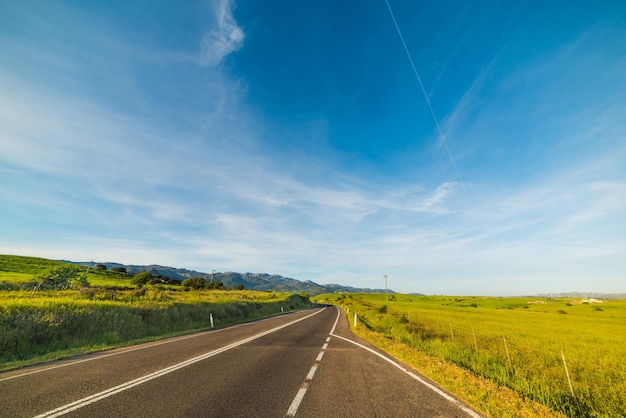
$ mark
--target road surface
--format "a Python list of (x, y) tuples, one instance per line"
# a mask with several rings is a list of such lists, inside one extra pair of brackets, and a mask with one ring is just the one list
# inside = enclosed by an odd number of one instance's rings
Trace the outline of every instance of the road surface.
[(435, 386), (406, 366), (394, 361), (369, 344), (351, 334), (345, 314), (335, 307), (317, 307), (264, 320), (217, 330), (198, 333), (7, 372), (0, 374), (0, 417), (319, 417), (480, 417), (477, 413)]

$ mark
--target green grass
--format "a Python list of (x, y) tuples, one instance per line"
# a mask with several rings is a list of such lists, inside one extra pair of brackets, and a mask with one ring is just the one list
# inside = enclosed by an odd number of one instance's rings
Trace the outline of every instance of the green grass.
[(110, 291), (105, 289), (83, 289), (75, 290), (30, 292), (26, 291), (0, 291), (0, 369), (4, 369), (106, 348), (209, 328), (211, 314), (217, 327), (278, 314), (283, 310), (287, 311), (304, 308), (310, 305), (308, 298), (295, 295), (264, 292), (206, 290), (189, 292), (153, 289), (143, 289)]
[[(88, 280), (91, 286), (76, 290), (35, 290), (34, 275), (45, 269), (65, 263), (38, 258), (0, 255), (0, 370), (13, 368), (48, 360), (210, 328), (212, 315), (216, 327), (257, 319), (310, 306), (308, 297), (284, 293), (218, 290), (185, 291), (181, 286), (160, 285), (137, 288), (131, 285), (131, 276), (108, 271), (89, 270)], [(72, 265), (77, 269), (86, 271), (86, 267)]]
[[(387, 304), (384, 295), (320, 295), (315, 300), (331, 302), (357, 312), (361, 323), (373, 331), (421, 352), (455, 364), (478, 376), (486, 378), (569, 416), (624, 416), (626, 402), (622, 394), (626, 392), (626, 367), (622, 361), (626, 356), (626, 301), (606, 301), (602, 304), (584, 304), (581, 299), (492, 298), (480, 297), (428, 297), (397, 295)], [(565, 356), (572, 382), (574, 398), (570, 392), (561, 353)]]
[(8, 272), (28, 274), (32, 275), (46, 268), (66, 264), (63, 262), (41, 258), (7, 255), (0, 255), (0, 272)]
[(86, 267), (60, 261), (50, 260), (41, 258), (5, 255), (0, 255), (0, 289), (7, 289), (12, 290), (32, 288), (34, 285), (33, 280), (33, 276), (44, 269), (56, 266), (69, 264), (75, 268), (84, 272), (88, 272), (87, 278), (91, 286), (100, 287), (133, 287), (131, 283), (132, 276), (111, 271), (97, 271), (93, 265), (90, 269)]

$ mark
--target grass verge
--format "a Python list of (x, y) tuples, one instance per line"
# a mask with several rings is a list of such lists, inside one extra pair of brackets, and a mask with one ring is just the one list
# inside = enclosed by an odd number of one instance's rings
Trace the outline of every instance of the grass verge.
[(508, 388), (497, 384), (491, 380), (477, 376), (465, 369), (436, 357), (427, 355), (404, 344), (390, 339), (379, 333), (369, 330), (363, 326), (351, 329), (355, 334), (380, 348), (394, 357), (416, 369), (441, 387), (466, 403), (485, 416), (490, 417), (519, 418), (537, 418), (564, 417), (566, 416), (554, 411), (539, 403), (527, 398)]
[[(433, 374), (451, 365), (491, 384), (497, 391), (497, 395), (488, 395), (481, 403), (469, 402), (494, 416), (542, 416), (531, 403), (541, 404), (555, 416), (559, 414), (578, 417), (626, 417), (626, 399), (622, 396), (626, 388), (626, 367), (622, 360), (626, 355), (626, 337), (623, 326), (626, 315), (626, 301), (612, 300), (511, 298), (392, 295), (387, 302), (385, 295), (367, 294), (348, 294), (344, 295), (318, 295), (314, 299), (323, 302), (334, 303), (351, 312), (358, 312), (359, 325), (371, 337), (379, 335), (378, 343), (393, 341), (409, 352), (422, 356), (416, 367), (438, 382), (445, 378), (445, 374), (435, 378)], [(420, 361), (432, 357), (438, 366), (426, 371)], [(530, 405), (528, 415), (522, 412), (521, 404), (505, 393), (512, 394)], [(471, 391), (486, 384), (474, 382), (467, 388)], [(499, 410), (485, 401), (505, 404)]]
[(0, 291), (0, 370), (5, 370), (43, 361), (61, 358), (210, 328), (212, 322), (217, 327), (248, 321), (310, 306), (308, 297), (296, 295), (246, 291), (214, 291), (208, 290), (188, 292), (140, 289), (112, 292), (104, 290), (87, 289), (84, 293), (69, 290), (40, 292), (14, 291)]

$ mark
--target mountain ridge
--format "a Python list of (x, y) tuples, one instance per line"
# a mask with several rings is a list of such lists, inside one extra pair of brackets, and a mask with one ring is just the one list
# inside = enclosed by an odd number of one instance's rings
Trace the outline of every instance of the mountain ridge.
[(585, 292), (571, 291), (573, 292), (553, 293), (545, 293), (532, 295), (535, 297), (552, 298), (565, 298), (569, 297), (574, 298), (586, 298), (607, 299), (626, 300), (626, 293), (613, 293), (591, 292)]
[[(328, 284), (319, 284), (310, 280), (303, 281), (276, 274), (262, 273), (252, 273), (224, 272), (206, 273), (184, 268), (177, 268), (155, 264), (147, 265), (127, 265), (115, 262), (78, 262), (63, 260), (78, 265), (94, 267), (98, 264), (105, 265), (109, 271), (113, 268), (125, 268), (128, 274), (136, 274), (142, 271), (180, 281), (193, 277), (203, 277), (207, 282), (216, 281), (223, 282), (226, 287), (235, 288), (241, 284), (248, 290), (306, 293), (310, 295), (345, 292), (354, 293), (385, 293), (385, 289), (359, 288), (332, 283)], [(397, 293), (389, 289), (388, 293)]]

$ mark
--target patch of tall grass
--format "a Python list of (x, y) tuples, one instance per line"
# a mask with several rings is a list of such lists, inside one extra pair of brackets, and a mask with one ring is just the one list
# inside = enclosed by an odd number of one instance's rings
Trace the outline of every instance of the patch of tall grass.
[(304, 308), (311, 304), (306, 296), (246, 291), (209, 291), (177, 292), (160, 289), (113, 290), (86, 288), (79, 291), (49, 291), (32, 293), (27, 291), (4, 291), (0, 293), (0, 368), (8, 368), (23, 364), (72, 354), (121, 345), (126, 343), (209, 328), (211, 315), (217, 327), (268, 316), (286, 311)]
[[(601, 305), (586, 305), (580, 300), (534, 300), (530, 298), (461, 298), (397, 295), (387, 304), (384, 295), (354, 295), (350, 297), (333, 296), (327, 299), (358, 313), (359, 323), (371, 330), (423, 353), (446, 360), (464, 368), (477, 376), (482, 376), (566, 415), (579, 417), (626, 416), (626, 365), (622, 362), (626, 355), (626, 301), (610, 301)], [(571, 378), (571, 390), (567, 377), (568, 372)]]

